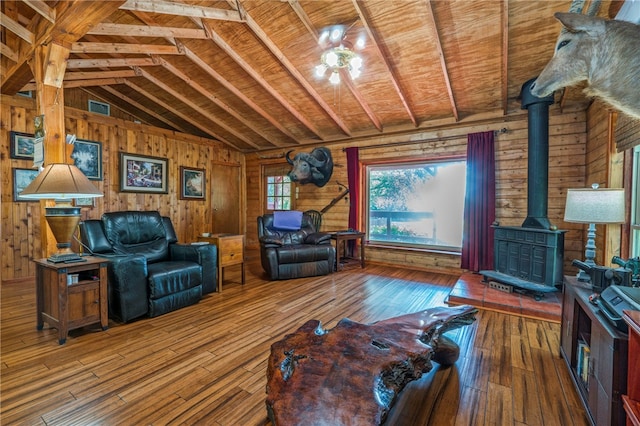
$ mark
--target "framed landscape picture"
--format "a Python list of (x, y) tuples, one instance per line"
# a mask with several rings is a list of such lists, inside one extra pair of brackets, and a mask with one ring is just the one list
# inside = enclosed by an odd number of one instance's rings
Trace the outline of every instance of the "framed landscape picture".
[(10, 157), (14, 159), (34, 159), (34, 147), (35, 137), (33, 134), (11, 131), (10, 134)]
[(156, 193), (168, 193), (168, 159), (164, 158), (125, 153), (120, 152), (120, 192), (127, 192)]
[(20, 193), (36, 178), (39, 173), (39, 170), (31, 169), (13, 168), (13, 201), (40, 201), (35, 199), (26, 199), (20, 197)]
[(205, 200), (205, 170), (203, 169), (192, 168), (180, 166), (181, 188), (180, 198), (188, 200), (191, 199)]
[(102, 155), (102, 143), (77, 139), (74, 143), (74, 147), (71, 156), (74, 160), (74, 164), (79, 169), (91, 180), (103, 180)]

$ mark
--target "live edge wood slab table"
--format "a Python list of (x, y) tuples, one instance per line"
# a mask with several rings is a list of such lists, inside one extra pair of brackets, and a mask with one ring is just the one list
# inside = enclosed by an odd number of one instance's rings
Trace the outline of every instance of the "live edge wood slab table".
[(369, 324), (362, 324), (343, 318), (334, 329), (324, 330), (318, 320), (309, 321), (293, 333), (272, 345), (267, 371), (266, 404), (269, 417), (274, 426), (307, 425), (382, 425), (401, 390), (409, 383), (432, 369), (432, 359), (442, 365), (452, 365), (459, 357), (459, 348), (454, 342), (442, 335), (446, 331), (470, 324), (475, 320), (476, 308), (464, 305), (456, 307), (438, 307)]

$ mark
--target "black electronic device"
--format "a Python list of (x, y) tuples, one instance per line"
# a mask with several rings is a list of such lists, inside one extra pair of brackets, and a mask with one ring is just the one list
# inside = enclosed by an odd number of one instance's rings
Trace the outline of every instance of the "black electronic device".
[(596, 265), (591, 266), (581, 261), (573, 259), (572, 264), (587, 273), (590, 277), (590, 281), (592, 286), (592, 290), (597, 293), (601, 293), (603, 290), (612, 285), (627, 286), (631, 286), (631, 270), (624, 268), (613, 268)]
[(602, 292), (597, 300), (597, 304), (604, 315), (616, 328), (623, 332), (627, 333), (627, 326), (622, 317), (622, 310), (633, 310), (640, 311), (640, 288), (634, 287), (628, 287), (613, 285), (608, 287)]

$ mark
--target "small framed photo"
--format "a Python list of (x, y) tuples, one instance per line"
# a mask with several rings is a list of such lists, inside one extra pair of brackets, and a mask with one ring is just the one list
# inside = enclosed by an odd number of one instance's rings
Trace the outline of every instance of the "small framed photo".
[(34, 147), (35, 137), (33, 134), (11, 131), (10, 134), (10, 157), (14, 159), (34, 159)]
[(20, 193), (36, 178), (39, 173), (39, 170), (31, 169), (13, 168), (13, 201), (39, 201), (36, 199), (27, 199), (20, 197)]
[(84, 198), (76, 198), (74, 204), (78, 207), (94, 207), (94, 202), (95, 198), (91, 197), (88, 197)]
[(155, 193), (168, 193), (168, 159), (164, 158), (139, 155), (121, 152), (120, 155), (120, 192)]
[(86, 175), (89, 180), (103, 180), (102, 153), (102, 142), (97, 142), (77, 139), (74, 143), (74, 147), (71, 156), (74, 160), (74, 164)]
[(186, 200), (194, 199), (199, 200), (205, 200), (205, 169), (191, 168), (182, 166), (180, 167), (181, 187), (180, 198)]

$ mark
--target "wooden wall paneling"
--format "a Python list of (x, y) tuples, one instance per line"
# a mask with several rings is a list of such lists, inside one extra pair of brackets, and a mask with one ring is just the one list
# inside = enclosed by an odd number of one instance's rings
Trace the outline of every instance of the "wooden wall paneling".
[[(180, 240), (186, 242), (192, 237), (192, 229), (199, 229), (210, 216), (210, 196), (204, 201), (179, 200), (179, 165), (208, 169), (211, 159), (221, 159), (220, 164), (243, 168), (242, 153), (223, 147), (221, 143), (191, 135), (185, 135), (162, 129), (78, 110), (65, 108), (65, 132), (76, 134), (78, 138), (102, 142), (103, 149), (103, 181), (92, 181), (105, 195), (95, 200), (95, 207), (82, 208), (82, 218), (87, 219), (99, 219), (104, 212), (126, 210), (157, 210), (177, 221), (176, 231)], [(40, 204), (29, 202), (13, 203), (12, 167), (27, 168), (31, 166), (30, 161), (9, 159), (9, 131), (33, 132), (33, 117), (36, 111), (34, 99), (3, 96), (0, 106), (2, 124), (1, 128), (3, 141), (0, 153), (1, 189), (1, 221), (0, 256), (2, 280), (18, 280), (34, 276), (33, 253), (40, 252)], [(119, 191), (119, 152), (125, 152), (169, 158), (169, 194), (123, 193)], [(209, 184), (212, 178), (209, 174)]]
[[(335, 165), (331, 181), (324, 187), (301, 186), (297, 209), (322, 208), (324, 200), (330, 200), (336, 195), (335, 180), (347, 184), (346, 157), (342, 149), (351, 146), (360, 146), (360, 162), (369, 162), (381, 159), (390, 160), (402, 158), (424, 158), (428, 156), (466, 155), (466, 137), (467, 133), (508, 128), (508, 132), (499, 134), (496, 138), (497, 207), (496, 211), (497, 219), (502, 225), (520, 226), (526, 217), (527, 197), (527, 122), (526, 113), (506, 120), (496, 120), (476, 125), (460, 124), (455, 127), (407, 135), (390, 136), (366, 138), (349, 143), (330, 145)], [(566, 188), (579, 187), (584, 182), (586, 117), (585, 112), (568, 112), (561, 114), (557, 109), (550, 112), (549, 208), (548, 212), (550, 221), (561, 229), (570, 229), (565, 242), (565, 269), (573, 258), (582, 258), (584, 246), (577, 231), (571, 231), (572, 225), (563, 222)], [(401, 251), (369, 246), (367, 250), (367, 260), (375, 262), (406, 265), (420, 269), (432, 269), (441, 272), (459, 272), (459, 256), (418, 251)], [(275, 162), (273, 158), (284, 150), (271, 150), (246, 156), (247, 184), (247, 212), (262, 212), (260, 165)], [(349, 203), (340, 201), (323, 216), (323, 230), (346, 229)], [(247, 246), (258, 247), (254, 217), (247, 217)], [(402, 143), (395, 146), (376, 146), (394, 142)], [(580, 240), (576, 243), (570, 238), (574, 235)], [(304, 151), (309, 151), (313, 148), (306, 145)], [(413, 145), (404, 143), (415, 139)]]

